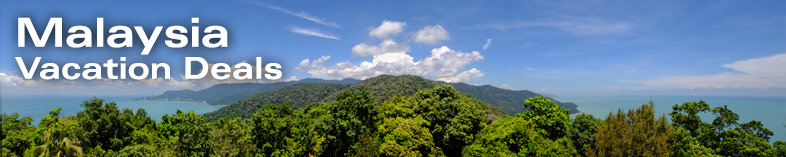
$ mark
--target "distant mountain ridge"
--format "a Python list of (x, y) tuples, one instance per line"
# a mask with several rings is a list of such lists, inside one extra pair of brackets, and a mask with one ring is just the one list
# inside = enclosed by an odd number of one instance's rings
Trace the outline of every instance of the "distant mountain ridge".
[[(467, 94), (469, 94), (480, 100), (498, 107), (507, 114), (514, 114), (523, 112), (523, 104), (526, 99), (537, 96), (549, 97), (537, 93), (526, 90), (512, 90), (500, 88), (489, 85), (483, 85), (477, 86), (464, 83), (451, 83), (439, 82), (442, 84), (449, 84), (458, 90)], [(561, 107), (570, 109), (571, 114), (579, 112), (575, 103), (569, 102), (563, 102), (550, 98), (548, 98), (553, 100)]]
[[(328, 102), (334, 99), (337, 94), (345, 90), (366, 90), (370, 91), (373, 97), (380, 103), (391, 98), (396, 95), (407, 96), (413, 94), (421, 89), (433, 88), (435, 86), (441, 84), (448, 84), (454, 86), (454, 88), (479, 100), (487, 103), (494, 107), (487, 109), (487, 112), (503, 112), (511, 115), (523, 111), (523, 102), (528, 98), (542, 95), (530, 91), (524, 90), (515, 91), (511, 90), (503, 89), (488, 85), (477, 86), (464, 83), (448, 83), (429, 80), (418, 76), (406, 75), (401, 76), (381, 75), (379, 76), (367, 79), (354, 84), (306, 83), (292, 85), (268, 92), (264, 92), (252, 95), (237, 101), (225, 107), (213, 112), (204, 115), (210, 120), (216, 120), (222, 117), (242, 117), (247, 118), (263, 105), (268, 104), (280, 104), (287, 103), (296, 108), (304, 107), (319, 102)], [(570, 109), (570, 113), (578, 113), (577, 104), (558, 102), (559, 106)], [(498, 118), (500, 113), (494, 113)]]
[(305, 83), (319, 83), (342, 84), (354, 84), (360, 82), (360, 80), (353, 79), (331, 80), (327, 80), (311, 78), (303, 79), (302, 80), (285, 82), (269, 83), (240, 83), (218, 84), (205, 89), (196, 91), (190, 90), (183, 90), (167, 91), (160, 95), (151, 97), (144, 97), (137, 99), (140, 100), (177, 101), (182, 101), (205, 102), (212, 105), (220, 105), (229, 104), (249, 96), (259, 93), (273, 91), (278, 89), (296, 84)]

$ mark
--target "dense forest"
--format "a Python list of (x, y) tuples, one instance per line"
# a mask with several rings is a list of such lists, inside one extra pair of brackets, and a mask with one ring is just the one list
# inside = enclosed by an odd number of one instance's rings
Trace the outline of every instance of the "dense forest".
[[(724, 106), (713, 108), (703, 101), (675, 104), (668, 120), (665, 115), (654, 115), (652, 102), (627, 111), (620, 110), (601, 119), (582, 113), (572, 120), (568, 109), (561, 107), (551, 99), (539, 96), (526, 99), (520, 106), (523, 112), (489, 120), (489, 105), (448, 85), (436, 85), (432, 88), (421, 89), (409, 94), (394, 94), (388, 99), (379, 99), (378, 95), (367, 90), (341, 86), (320, 86), (313, 84), (303, 84), (324, 91), (312, 97), (331, 97), (330, 101), (314, 103), (295, 109), (289, 104), (264, 104), (248, 118), (225, 117), (209, 122), (206, 117), (189, 112), (179, 111), (171, 115), (164, 115), (159, 123), (154, 121), (142, 110), (119, 109), (115, 103), (96, 98), (82, 103), (84, 109), (73, 116), (61, 116), (59, 108), (54, 109), (37, 124), (33, 126), (31, 117), (19, 117), (17, 113), (2, 116), (2, 156), (9, 156), (786, 156), (786, 143), (778, 141), (771, 145), (767, 142), (773, 134), (758, 121), (738, 122), (739, 116)], [(715, 119), (702, 119), (697, 115), (712, 113)], [(334, 95), (326, 94), (336, 90), (341, 91)]]
[[(471, 95), (476, 99), (491, 104), (485, 109), (489, 110), (492, 118), (499, 117), (503, 114), (514, 115), (524, 111), (521, 105), (528, 98), (539, 96), (539, 94), (525, 90), (519, 90), (517, 91), (499, 88), (488, 85), (476, 86), (463, 83), (448, 83), (429, 80), (418, 76), (408, 75), (397, 76), (387, 75), (382, 75), (371, 78), (355, 83), (347, 79), (340, 81), (345, 83), (334, 84), (329, 82), (318, 81), (320, 79), (312, 79), (309, 81), (299, 81), (299, 83), (287, 86), (283, 86), (279, 89), (265, 92), (261, 92), (236, 101), (225, 107), (213, 112), (205, 114), (209, 122), (214, 121), (224, 117), (233, 117), (248, 118), (252, 116), (256, 110), (267, 104), (282, 104), (286, 103), (290, 104), (292, 108), (297, 109), (304, 107), (310, 104), (333, 101), (338, 94), (344, 91), (351, 90), (364, 90), (369, 91), (374, 99), (380, 104), (392, 98), (397, 95), (410, 95), (422, 89), (429, 89), (441, 84), (451, 85), (457, 90), (463, 93)], [(554, 100), (559, 106), (569, 109), (571, 113), (577, 113), (577, 105), (569, 102), (561, 102)], [(212, 87), (198, 92), (218, 92)], [(228, 86), (233, 84), (218, 85), (219, 86)]]
[(138, 99), (143, 100), (153, 100), (176, 101), (185, 101), (204, 102), (213, 105), (224, 105), (229, 104), (249, 96), (259, 93), (272, 91), (296, 84), (305, 83), (318, 83), (341, 84), (354, 84), (361, 81), (353, 79), (333, 80), (326, 80), (310, 78), (295, 81), (268, 83), (236, 83), (218, 84), (205, 89), (196, 91), (190, 90), (181, 90), (167, 91), (160, 95), (149, 97), (143, 97)]

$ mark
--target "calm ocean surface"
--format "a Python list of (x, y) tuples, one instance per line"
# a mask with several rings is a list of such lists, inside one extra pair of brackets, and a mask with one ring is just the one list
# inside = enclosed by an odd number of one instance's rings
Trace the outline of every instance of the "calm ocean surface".
[[(670, 119), (668, 113), (672, 111), (672, 106), (686, 102), (690, 102), (702, 100), (706, 102), (712, 107), (727, 105), (729, 109), (738, 114), (740, 118), (739, 123), (748, 122), (752, 120), (762, 121), (766, 128), (770, 129), (774, 134), (770, 140), (770, 144), (778, 140), (782, 140), (786, 141), (786, 109), (786, 97), (760, 97), (726, 96), (652, 96), (654, 103), (654, 109), (656, 113), (656, 118), (666, 113), (666, 118)], [(634, 109), (639, 107), (650, 100), (650, 96), (581, 96), (575, 97), (565, 96), (553, 97), (561, 101), (575, 102), (578, 106), (578, 111), (594, 115), (596, 118), (605, 119), (611, 111), (616, 112), (621, 108), (625, 113), (629, 109)], [(703, 121), (711, 123), (715, 116), (711, 114), (706, 114), (700, 115)]]
[[(740, 97), (718, 96), (653, 96), (655, 107), (656, 115), (668, 114), (672, 109), (673, 105), (691, 101), (705, 100), (711, 107), (726, 105), (740, 116), (740, 123), (756, 120), (762, 121), (768, 129), (774, 132), (774, 136), (770, 139), (771, 143), (778, 140), (786, 140), (786, 103), (786, 97)], [(28, 116), (33, 118), (36, 125), (43, 116), (48, 115), (48, 111), (59, 106), (63, 108), (62, 115), (74, 115), (83, 108), (80, 105), (83, 101), (93, 99), (89, 96), (39, 96), (37, 97), (3, 97), (0, 112), (9, 114), (17, 112), (23, 117)], [(640, 107), (642, 103), (646, 103), (650, 100), (650, 96), (582, 96), (578, 97), (561, 96), (553, 98), (562, 101), (567, 101), (577, 103), (580, 111), (586, 113), (594, 115), (598, 118), (603, 119), (612, 111), (616, 112), (620, 108), (624, 110)], [(205, 103), (191, 102), (138, 101), (133, 100), (137, 96), (111, 97), (100, 97), (108, 101), (115, 101), (120, 108), (130, 108), (135, 111), (140, 108), (144, 108), (150, 117), (159, 121), (164, 114), (173, 114), (179, 109), (185, 111), (192, 110), (198, 114), (202, 114), (217, 110), (224, 106), (209, 105)], [(711, 122), (714, 117), (712, 114), (703, 114), (702, 119), (707, 122)]]
[[(61, 115), (66, 115), (71, 116), (84, 109), (81, 105), (83, 101), (92, 100), (92, 96), (37, 96), (35, 97), (3, 97), (0, 111), (9, 115), (15, 112), (19, 113), (21, 118), (28, 116), (36, 120), (32, 123), (37, 125), (42, 117), (48, 115), (50, 110), (54, 109), (59, 106), (62, 107)], [(178, 109), (185, 112), (192, 110), (197, 114), (202, 114), (217, 110), (223, 107), (219, 105), (210, 105), (205, 103), (195, 102), (142, 101), (135, 101), (140, 96), (109, 96), (105, 97), (98, 97), (108, 102), (113, 101), (117, 103), (119, 109), (130, 108), (136, 113), (137, 109), (143, 108), (151, 118), (158, 122), (164, 114), (173, 115)]]

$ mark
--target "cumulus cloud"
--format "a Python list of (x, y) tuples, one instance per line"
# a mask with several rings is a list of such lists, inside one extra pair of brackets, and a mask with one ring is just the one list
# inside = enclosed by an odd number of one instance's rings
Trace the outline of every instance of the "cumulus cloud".
[(490, 39), (489, 37), (486, 41), (486, 42), (483, 46), (482, 48), (484, 51), (487, 50), (490, 45), (492, 41), (491, 37)]
[(362, 43), (357, 45), (352, 48), (352, 55), (355, 56), (363, 57), (377, 55), (386, 53), (401, 52), (405, 52), (409, 51), (409, 46), (403, 44), (399, 44), (392, 40), (385, 40), (378, 45), (369, 45), (365, 43)]
[(440, 25), (435, 25), (433, 26), (426, 26), (415, 33), (414, 37), (413, 37), (415, 42), (427, 44), (436, 44), (440, 42), (440, 41), (449, 40), (450, 38), (448, 31), (447, 31)]
[(417, 61), (405, 52), (393, 52), (374, 55), (372, 61), (364, 61), (357, 65), (349, 62), (341, 62), (334, 65), (325, 65), (325, 62), (330, 59), (330, 56), (324, 56), (313, 61), (305, 59), (300, 63), (296, 70), (304, 71), (317, 78), (340, 79), (347, 78), (364, 79), (384, 74), (399, 75), (407, 74), (428, 77), (447, 82), (465, 82), (484, 75), (481, 71), (474, 68), (464, 71), (460, 70), (471, 63), (484, 59), (480, 52), (474, 51), (469, 53), (453, 50), (444, 46), (432, 50), (431, 56), (425, 58)]
[[(331, 56), (325, 55), (313, 60), (309, 59), (303, 59), (295, 69), (299, 71), (304, 71), (316, 78), (333, 79), (342, 79), (347, 78), (364, 79), (384, 74), (397, 75), (416, 75), (447, 82), (466, 82), (483, 76), (485, 74), (476, 68), (467, 67), (472, 63), (483, 60), (484, 56), (476, 51), (466, 52), (450, 49), (447, 45), (432, 49), (430, 55), (421, 59), (417, 59), (409, 54), (410, 48), (407, 44), (395, 42), (391, 37), (402, 32), (405, 23), (386, 20), (379, 26), (369, 31), (369, 35), (374, 38), (384, 39), (377, 45), (362, 43), (355, 45), (352, 49), (352, 57), (358, 56), (361, 57), (372, 56), (371, 60), (367, 60), (356, 63), (345, 61), (336, 63), (331, 65), (327, 63)], [(436, 25), (434, 26), (427, 26), (415, 33), (415, 37), (418, 38), (416, 42), (436, 43), (439, 41), (449, 39), (447, 32), (442, 26)]]
[(330, 39), (339, 40), (341, 39), (337, 36), (333, 35), (329, 33), (326, 33), (316, 29), (308, 29), (296, 27), (292, 26), (294, 27), (288, 27), (288, 28), (291, 32), (303, 35), (312, 36)]
[(755, 88), (759, 89), (778, 88), (786, 88), (786, 67), (786, 53), (769, 56), (738, 61), (728, 64), (722, 66), (728, 68), (735, 70), (737, 72), (726, 72), (717, 74), (707, 75), (677, 76), (670, 76), (660, 77), (655, 79), (642, 81), (646, 89), (674, 89), (715, 88)]
[(406, 26), (406, 23), (402, 22), (385, 20), (379, 26), (373, 29), (369, 32), (369, 36), (374, 37), (381, 39), (387, 39), (402, 32), (404, 27)]

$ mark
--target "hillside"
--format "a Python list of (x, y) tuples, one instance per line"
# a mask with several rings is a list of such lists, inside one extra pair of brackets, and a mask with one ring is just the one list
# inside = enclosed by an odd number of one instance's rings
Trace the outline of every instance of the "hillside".
[[(488, 85), (477, 86), (464, 83), (448, 83), (440, 82), (444, 84), (449, 84), (453, 86), (458, 90), (464, 93), (472, 95), (477, 99), (493, 105), (501, 109), (506, 113), (511, 114), (520, 113), (524, 111), (522, 105), (527, 98), (538, 96), (543, 96), (543, 95), (526, 90), (512, 90), (504, 89)], [(570, 109), (570, 114), (578, 113), (577, 106), (576, 104), (569, 102), (562, 102), (552, 99), (561, 107)]]
[[(380, 103), (391, 98), (396, 95), (408, 96), (415, 93), (420, 89), (432, 88), (441, 83), (417, 76), (405, 75), (401, 76), (381, 75), (382, 76), (373, 77), (352, 85), (340, 84), (299, 84), (286, 87), (273, 91), (256, 94), (243, 99), (229, 105), (217, 111), (205, 114), (209, 120), (215, 120), (223, 116), (246, 117), (251, 115), (261, 106), (267, 104), (275, 104), (288, 103), (295, 108), (303, 107), (316, 102), (328, 102), (335, 99), (336, 94), (344, 90), (366, 90), (370, 91), (373, 97)], [(488, 117), (503, 117), (502, 113), (513, 114), (523, 111), (523, 102), (528, 98), (541, 95), (526, 90), (514, 91), (495, 87), (487, 85), (481, 86), (477, 86), (461, 83), (450, 84), (459, 91), (471, 95), (475, 98), (491, 105), (486, 109), (490, 116)], [(577, 112), (575, 103), (560, 103), (558, 105), (571, 109), (571, 113)]]
[(281, 104), (286, 103), (291, 104), (293, 108), (299, 108), (317, 102), (319, 102), (329, 95), (346, 88), (350, 86), (346, 84), (312, 83), (301, 83), (279, 89), (274, 91), (261, 93), (250, 96), (235, 102), (216, 111), (208, 113), (204, 115), (209, 121), (217, 120), (223, 117), (237, 117), (248, 118), (258, 109), (267, 104)]
[(259, 93), (277, 90), (278, 89), (300, 83), (319, 83), (342, 84), (353, 84), (361, 81), (353, 79), (333, 80), (326, 80), (309, 78), (301, 80), (288, 82), (266, 83), (242, 83), (222, 84), (218, 84), (199, 91), (187, 90), (167, 91), (160, 95), (152, 97), (147, 97), (139, 98), (139, 100), (151, 100), (174, 101), (188, 101), (205, 102), (212, 105), (218, 105), (229, 104), (249, 96)]
[[(410, 95), (416, 92), (420, 89), (431, 88), (438, 84), (448, 84), (453, 86), (457, 90), (470, 95), (477, 99), (499, 108), (504, 112), (508, 114), (514, 114), (523, 112), (523, 104), (526, 99), (533, 97), (542, 95), (526, 90), (517, 90), (517, 91), (499, 88), (489, 85), (483, 85), (479, 86), (462, 83), (449, 83), (432, 81), (418, 76), (406, 75), (399, 76), (381, 75), (376, 77), (367, 79), (351, 86), (347, 89), (357, 90), (364, 89), (372, 92), (372, 93), (380, 103), (391, 98), (397, 94), (405, 96)], [(561, 107), (570, 109), (570, 113), (578, 113), (577, 105), (573, 103), (554, 100)], [(336, 96), (334, 94), (324, 100), (331, 100)]]

